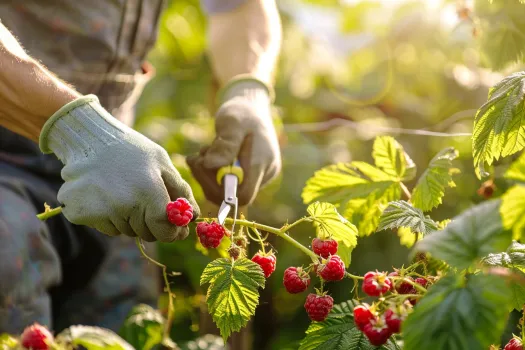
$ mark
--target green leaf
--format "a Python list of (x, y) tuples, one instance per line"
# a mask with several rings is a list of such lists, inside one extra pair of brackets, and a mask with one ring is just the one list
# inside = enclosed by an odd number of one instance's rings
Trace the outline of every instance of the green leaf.
[(513, 239), (518, 240), (520, 239), (525, 228), (525, 186), (519, 185), (515, 185), (508, 190), (501, 198), (502, 202), (500, 212), (504, 228), (508, 229), (513, 231)]
[(312, 323), (310, 325), (306, 332), (306, 337), (301, 341), (299, 350), (361, 350), (384, 349), (393, 350), (397, 348), (391, 340), (381, 347), (376, 347), (370, 344), (366, 337), (360, 330), (356, 328), (353, 317), (353, 308), (357, 303), (354, 304), (350, 301), (335, 305), (325, 321)]
[(225, 342), (232, 333), (238, 331), (247, 324), (249, 320), (254, 314), (259, 301), (259, 296), (258, 287), (264, 288), (265, 282), (264, 273), (259, 265), (246, 258), (241, 258), (235, 261), (223, 258), (219, 258), (209, 263), (204, 270), (201, 276), (200, 285), (210, 283), (207, 294), (207, 300), (208, 310), (219, 329), (222, 336)]
[(523, 183), (525, 183), (525, 153), (522, 153), (518, 159), (514, 162), (510, 166), (505, 173), (505, 178)]
[(525, 145), (525, 112), (524, 108), (525, 88), (525, 72), (518, 72), (507, 77), (490, 89), (487, 102), (480, 107), (476, 114), (474, 122), (473, 139), (472, 148), (473, 146), (474, 166), (477, 167), (478, 177), (487, 175), (484, 169), (484, 163), (490, 165), (501, 157), (505, 157), (515, 153), (523, 149)]
[(424, 215), (420, 209), (415, 208), (405, 201), (401, 200), (402, 201), (396, 201), (389, 203), (388, 207), (384, 210), (380, 218), (378, 229), (378, 231), (388, 229), (404, 227), (408, 228), (413, 232), (417, 232), (426, 235), (429, 233), (438, 229), (438, 224), (429, 217)]
[(452, 176), (460, 171), (456, 168), (452, 168), (452, 160), (458, 157), (458, 152), (453, 148), (446, 148), (438, 153), (430, 162), (428, 167), (418, 180), (418, 181), (412, 193), (412, 200), (413, 206), (422, 210), (423, 211), (429, 211), (441, 204), (445, 191), (446, 187), (455, 187), (455, 184), (452, 179)]
[(338, 254), (344, 262), (346, 267), (350, 266), (351, 258), (351, 254), (357, 243), (357, 238), (358, 234), (357, 229), (353, 224), (341, 216), (334, 205), (326, 202), (316, 202), (308, 206), (307, 211), (313, 219), (313, 224), (316, 229), (317, 235), (320, 239), (332, 238), (338, 242)]
[(512, 304), (508, 311), (515, 309), (521, 311), (525, 302), (525, 245), (519, 243), (515, 241), (509, 246), (506, 252), (496, 253), (490, 254), (483, 259), (482, 258), (482, 263), (488, 266), (495, 267), (502, 267), (510, 269), (510, 270), (514, 276), (510, 280), (509, 288), (510, 288), (512, 295)]
[(387, 136), (381, 136), (376, 138), (374, 142), (372, 155), (375, 161), (375, 165), (393, 178), (395, 178), (399, 181), (408, 181), (413, 179), (416, 174), (416, 165), (406, 153), (403, 148), (393, 137)]
[(410, 248), (416, 243), (416, 239), (418, 241), (422, 239), (422, 235), (418, 235), (409, 228), (407, 227), (399, 227), (397, 230), (397, 234), (400, 240), (400, 244), (409, 248)]
[(435, 258), (443, 260), (452, 266), (462, 269), (467, 268), (488, 254), (505, 250), (511, 242), (511, 233), (503, 228), (499, 211), (500, 200), (496, 199), (482, 203), (469, 209), (453, 219), (451, 223), (441, 231), (437, 231), (427, 236), (416, 244), (415, 250), (428, 252)]
[(119, 335), (136, 349), (150, 350), (154, 348), (154, 346), (162, 343), (163, 337), (163, 327), (165, 320), (159, 311), (148, 305), (144, 304), (139, 304), (133, 308), (119, 331)]
[(88, 350), (134, 350), (136, 349), (111, 330), (98, 327), (86, 326), (79, 325), (77, 326), (72, 326), (66, 329), (56, 336), (56, 342), (66, 346), (74, 347), (81, 346)]
[(222, 338), (212, 334), (205, 334), (180, 346), (180, 350), (222, 350), (222, 349), (226, 350), (224, 341)]
[(404, 350), (419, 350), (423, 349), (442, 350), (488, 349), (491, 344), (498, 343), (506, 323), (508, 305), (510, 304), (510, 293), (503, 279), (497, 276), (487, 275), (472, 275), (467, 278), (455, 275), (447, 275), (429, 288), (427, 293), (418, 303), (403, 324)]

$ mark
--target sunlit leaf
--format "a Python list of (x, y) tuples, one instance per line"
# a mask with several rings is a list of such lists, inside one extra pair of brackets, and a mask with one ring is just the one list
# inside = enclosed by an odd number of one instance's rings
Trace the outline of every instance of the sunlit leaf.
[(525, 153), (522, 153), (518, 159), (514, 162), (510, 166), (505, 173), (505, 178), (516, 181), (525, 183)]
[(112, 331), (104, 328), (90, 326), (76, 325), (64, 330), (56, 336), (56, 340), (58, 343), (76, 348), (80, 346), (88, 350), (134, 350), (136, 349)]
[(133, 308), (119, 331), (119, 335), (136, 349), (150, 350), (154, 348), (154, 346), (162, 343), (163, 333), (164, 318), (159, 311), (148, 305), (140, 304)]
[(413, 179), (416, 174), (416, 165), (406, 153), (403, 148), (393, 137), (385, 136), (375, 138), (372, 155), (375, 161), (375, 165), (391, 177), (395, 178), (399, 181), (408, 181)]
[(525, 186), (519, 185), (515, 185), (508, 190), (501, 198), (502, 202), (500, 209), (503, 225), (505, 228), (513, 231), (513, 239), (518, 240), (520, 239), (525, 228)]
[(383, 212), (380, 219), (378, 230), (392, 229), (394, 228), (405, 227), (409, 228), (412, 232), (418, 232), (425, 235), (438, 229), (438, 224), (429, 217), (424, 215), (420, 209), (415, 208), (405, 201), (395, 201), (390, 203), (386, 209)]

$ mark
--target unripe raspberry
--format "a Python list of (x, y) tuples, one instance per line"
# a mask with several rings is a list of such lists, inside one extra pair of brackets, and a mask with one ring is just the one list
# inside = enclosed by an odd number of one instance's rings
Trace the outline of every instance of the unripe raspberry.
[(283, 280), (283, 284), (288, 292), (291, 294), (295, 294), (300, 293), (306, 290), (310, 284), (310, 277), (302, 268), (298, 267), (290, 267), (285, 270)]
[(359, 305), (354, 308), (353, 313), (354, 317), (354, 321), (357, 327), (362, 331), (366, 325), (370, 323), (370, 321), (374, 318), (374, 314), (371, 312), (370, 307), (369, 305), (365, 303), (366, 304)]
[(220, 244), (222, 239), (226, 233), (225, 228), (221, 225), (216, 222), (206, 223), (208, 222), (199, 222), (197, 225), (196, 230), (199, 240), (202, 245), (207, 248), (217, 248)]
[(362, 288), (365, 293), (370, 296), (379, 296), (389, 291), (392, 285), (392, 283), (385, 273), (375, 271), (377, 272), (369, 272), (365, 274), (363, 283)]
[(271, 274), (275, 271), (276, 265), (276, 258), (273, 252), (266, 253), (266, 254), (260, 251), (256, 254), (255, 254), (251, 260), (256, 263), (260, 265), (263, 271), (266, 278), (270, 277)]
[(230, 256), (233, 260), (237, 260), (241, 254), (241, 248), (238, 246), (234, 244), (228, 249), (228, 252)]
[(22, 346), (28, 349), (37, 350), (46, 350), (51, 349), (50, 345), (54, 342), (54, 337), (47, 328), (37, 323), (34, 324), (24, 329), (24, 330), (21, 336), (21, 342)]
[(304, 306), (310, 319), (313, 321), (321, 322), (325, 320), (333, 307), (333, 298), (328, 295), (318, 295), (311, 293), (307, 296)]
[(322, 264), (317, 267), (317, 274), (326, 281), (338, 281), (343, 279), (345, 275), (345, 267), (344, 263), (338, 255), (332, 255)]
[(168, 220), (173, 224), (177, 226), (185, 226), (189, 224), (193, 217), (193, 208), (187, 199), (183, 198), (179, 198), (174, 201), (167, 204), (166, 209)]
[(331, 255), (335, 255), (337, 253), (338, 245), (337, 241), (336, 241), (332, 239), (323, 240), (319, 238), (314, 238), (312, 242), (312, 249), (314, 253), (326, 259), (327, 258)]

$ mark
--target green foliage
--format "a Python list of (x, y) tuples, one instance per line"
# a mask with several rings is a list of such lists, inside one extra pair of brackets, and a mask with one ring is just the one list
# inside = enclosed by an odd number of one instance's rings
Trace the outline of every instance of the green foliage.
[(140, 304), (133, 308), (119, 331), (119, 335), (136, 349), (150, 350), (154, 348), (154, 346), (162, 343), (164, 319), (160, 312), (148, 305)]
[(62, 331), (56, 338), (56, 342), (66, 346), (73, 347), (81, 346), (88, 350), (134, 350), (136, 349), (115, 333), (107, 329), (97, 327), (76, 325), (78, 326), (72, 326)]
[(210, 262), (202, 273), (200, 283), (202, 285), (210, 283), (207, 294), (207, 299), (208, 310), (219, 329), (222, 337), (226, 341), (232, 332), (238, 331), (247, 324), (249, 320), (254, 314), (259, 301), (259, 296), (258, 287), (265, 287), (265, 280), (263, 272), (259, 265), (246, 258), (241, 258), (235, 261), (225, 258), (221, 258)]
[(502, 218), (502, 222), (504, 227), (513, 231), (513, 239), (518, 240), (521, 238), (523, 230), (525, 229), (525, 186), (519, 185), (515, 185), (508, 190), (501, 198), (502, 203), (500, 209), (500, 213)]
[(522, 183), (525, 183), (525, 153), (522, 153), (518, 159), (514, 162), (510, 166), (505, 173), (505, 178)]
[(523, 149), (525, 145), (525, 111), (524, 107), (525, 91), (525, 72), (519, 72), (508, 76), (490, 89), (487, 102), (480, 107), (476, 114), (474, 122), (473, 139), (472, 147), (474, 160), (474, 165), (477, 167), (478, 177), (488, 175), (484, 169), (484, 163), (490, 165), (501, 157), (505, 157), (513, 154)]
[(0, 333), (0, 349), (3, 350), (8, 350), (13, 349), (19, 346), (19, 342), (18, 339), (6, 333), (2, 333), (1, 335)]
[(441, 204), (446, 188), (456, 186), (452, 179), (452, 176), (460, 171), (456, 168), (452, 168), (452, 161), (458, 157), (458, 152), (453, 148), (449, 147), (439, 152), (430, 162), (428, 167), (418, 180), (417, 184), (413, 190), (411, 200), (414, 206), (424, 211), (429, 211)]
[(491, 344), (498, 343), (505, 326), (508, 306), (510, 302), (510, 294), (503, 279), (497, 276), (485, 275), (470, 275), (466, 277), (459, 275), (450, 274), (443, 278), (429, 289), (427, 294), (419, 302), (402, 326), (404, 338), (404, 350), (411, 350), (431, 349), (440, 350), (488, 349)]
[(473, 207), (458, 216), (445, 228), (441, 231), (437, 231), (427, 236), (416, 244), (415, 249), (419, 251), (424, 251), (430, 253), (434, 258), (443, 260), (452, 266), (461, 269), (467, 268), (488, 254), (505, 250), (511, 242), (511, 233), (503, 228), (499, 212), (500, 200), (491, 200)]
[(417, 169), (415, 164), (406, 153), (403, 148), (393, 137), (383, 136), (376, 139), (373, 146), (373, 153), (372, 153), (376, 166), (381, 169), (387, 174), (398, 181), (408, 181), (413, 179), (416, 175)]
[(194, 340), (188, 342), (180, 346), (180, 350), (225, 350), (229, 349), (228, 345), (224, 346), (224, 340), (220, 337), (210, 334), (206, 334)]
[(413, 232), (421, 233), (421, 234), (426, 235), (429, 233), (438, 229), (438, 224), (429, 217), (424, 215), (422, 211), (414, 207), (405, 201), (396, 201), (389, 203), (388, 207), (384, 210), (380, 219), (378, 230), (390, 229), (403, 227), (408, 228)]
[(308, 206), (307, 211), (313, 220), (313, 225), (316, 227), (317, 237), (324, 239), (331, 238), (338, 242), (338, 254), (341, 258), (347, 267), (350, 265), (351, 259), (351, 254), (357, 243), (357, 237), (358, 233), (356, 227), (338, 213), (336, 208), (333, 204), (322, 202), (316, 202)]
[(398, 348), (392, 341), (388, 341), (385, 345), (378, 347), (372, 346), (364, 335), (355, 325), (353, 315), (353, 308), (357, 303), (350, 301), (336, 304), (325, 321), (317, 323), (312, 323), (306, 331), (306, 337), (301, 341), (299, 350), (361, 350), (384, 349), (393, 350)]

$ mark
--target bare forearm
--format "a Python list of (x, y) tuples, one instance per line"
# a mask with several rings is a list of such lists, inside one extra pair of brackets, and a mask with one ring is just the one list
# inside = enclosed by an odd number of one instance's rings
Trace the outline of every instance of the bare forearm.
[(80, 94), (55, 77), (41, 65), (29, 56), (18, 43), (11, 33), (0, 22), (0, 124), (12, 131), (37, 142), (41, 129), (49, 117), (61, 107), (71, 101), (81, 96)]
[(216, 75), (222, 85), (235, 76), (249, 74), (271, 85), (273, 84), (275, 67), (280, 52), (282, 36), (282, 27), (277, 7), (274, 0), (249, 0), (233, 11), (211, 15), (209, 19), (209, 45), (211, 62)]

